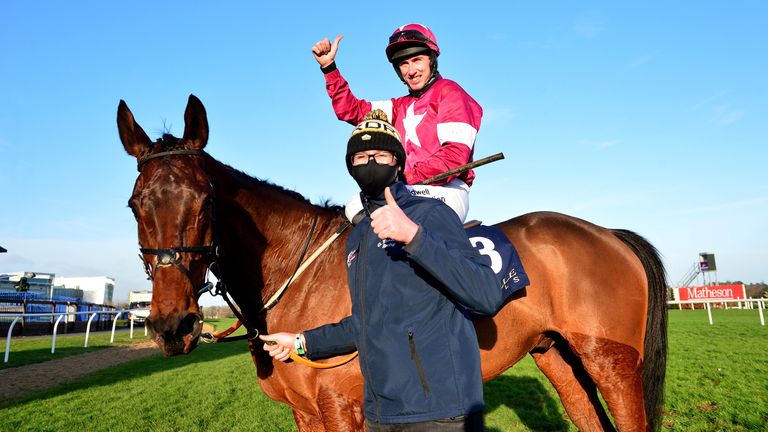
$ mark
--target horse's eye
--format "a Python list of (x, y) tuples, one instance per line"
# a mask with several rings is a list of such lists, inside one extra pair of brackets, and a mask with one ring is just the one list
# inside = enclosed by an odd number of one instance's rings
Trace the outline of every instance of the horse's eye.
[(135, 219), (138, 221), (138, 213), (136, 209), (136, 204), (133, 198), (128, 202), (128, 206), (131, 210), (133, 214)]
[(207, 196), (204, 200), (201, 207), (201, 211), (207, 211), (213, 207), (213, 197), (211, 196)]

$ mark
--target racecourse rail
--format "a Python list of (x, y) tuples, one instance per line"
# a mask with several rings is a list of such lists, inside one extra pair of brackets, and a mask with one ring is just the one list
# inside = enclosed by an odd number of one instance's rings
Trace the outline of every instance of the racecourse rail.
[[(12, 314), (0, 314), (1, 318), (14, 318), (10, 325), (7, 333), (4, 360), (4, 364), (9, 361), (10, 348), (13, 328), (20, 319), (30, 317), (52, 317), (57, 316), (53, 329), (52, 339), (51, 354), (55, 353), (58, 326), (63, 318), (78, 315), (91, 315), (88, 320), (85, 333), (84, 348), (88, 347), (91, 323), (98, 314), (115, 314), (112, 325), (110, 343), (114, 342), (115, 333), (117, 321), (121, 314), (137, 311), (147, 311), (147, 308), (137, 308), (118, 311), (99, 311), (44, 313)], [(133, 339), (134, 325), (134, 317), (131, 313), (130, 324), (130, 338)], [(145, 326), (144, 333), (146, 337), (147, 330)]]
[[(28, 317), (57, 316), (53, 329), (51, 350), (51, 354), (55, 353), (58, 324), (66, 317), (77, 315), (91, 314), (87, 324), (84, 344), (84, 348), (87, 348), (89, 339), (91, 322), (98, 314), (115, 314), (112, 325), (110, 343), (114, 342), (115, 331), (117, 321), (121, 314), (136, 311), (146, 311), (146, 308), (138, 308), (118, 311), (99, 311), (51, 313), (9, 314), (0, 314), (0, 317), (6, 318), (14, 317), (7, 333), (4, 360), (4, 364), (9, 361), (10, 348), (13, 328), (19, 319)], [(710, 325), (714, 325), (712, 314), (712, 304), (722, 304), (727, 309), (729, 304), (737, 304), (736, 308), (743, 309), (758, 309), (760, 324), (765, 327), (764, 309), (766, 308), (765, 304), (768, 299), (749, 299), (729, 300), (719, 299), (703, 300), (674, 301), (667, 301), (668, 305), (677, 305), (681, 309), (689, 305), (692, 310), (696, 304), (703, 304), (707, 312)], [(130, 320), (130, 338), (133, 339), (134, 325), (134, 318), (132, 313)], [(146, 337), (147, 330), (145, 326), (144, 333)]]
[[(709, 322), (710, 325), (714, 325), (712, 314), (712, 304), (723, 304), (725, 309), (728, 309), (728, 304), (737, 304), (737, 309), (752, 309), (757, 308), (759, 312), (760, 325), (765, 326), (764, 312), (765, 304), (768, 299), (711, 299), (706, 300), (700, 299), (695, 300), (677, 301), (667, 301), (668, 305), (677, 305), (682, 310), (684, 305), (690, 305), (693, 310), (695, 304), (704, 304), (704, 307), (707, 311)], [(744, 307), (741, 306), (743, 302)]]

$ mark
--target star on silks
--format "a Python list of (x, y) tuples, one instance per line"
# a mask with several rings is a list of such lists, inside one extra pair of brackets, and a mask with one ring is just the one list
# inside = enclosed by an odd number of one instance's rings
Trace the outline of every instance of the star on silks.
[(403, 125), (405, 130), (404, 144), (409, 140), (414, 144), (419, 147), (421, 146), (418, 136), (416, 133), (416, 128), (420, 123), (426, 114), (426, 110), (423, 114), (418, 115), (414, 113), (414, 109), (415, 101), (407, 108), (406, 115), (403, 121)]

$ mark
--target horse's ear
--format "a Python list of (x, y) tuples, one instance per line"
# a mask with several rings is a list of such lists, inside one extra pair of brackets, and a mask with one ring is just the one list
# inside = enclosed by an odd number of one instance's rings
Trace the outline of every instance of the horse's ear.
[(207, 142), (209, 131), (206, 111), (201, 101), (195, 96), (191, 94), (189, 98), (185, 113), (185, 128), (183, 138), (187, 144), (187, 147), (196, 150), (200, 150), (204, 148)]
[(117, 113), (117, 119), (119, 134), (126, 152), (138, 158), (142, 152), (143, 149), (151, 145), (151, 141), (145, 132), (135, 120), (133, 115), (125, 102), (120, 100)]

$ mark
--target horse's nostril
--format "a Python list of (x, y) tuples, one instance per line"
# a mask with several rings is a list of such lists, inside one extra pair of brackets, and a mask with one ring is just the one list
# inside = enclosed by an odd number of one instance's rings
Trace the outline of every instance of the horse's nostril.
[(194, 331), (196, 322), (200, 319), (198, 315), (194, 313), (190, 313), (185, 316), (179, 324), (177, 331), (177, 334), (182, 335), (186, 335), (191, 333)]

